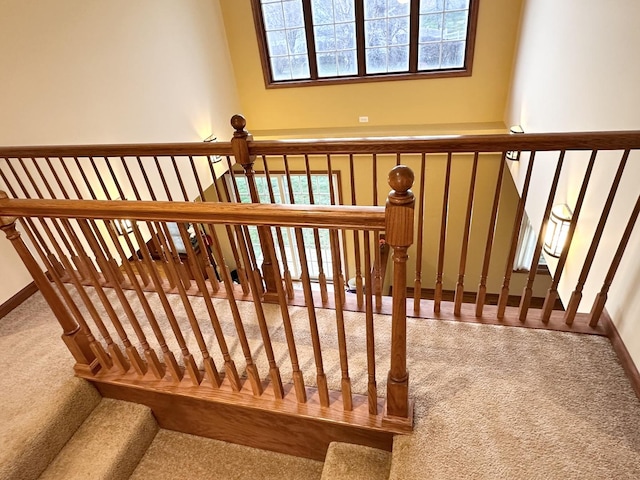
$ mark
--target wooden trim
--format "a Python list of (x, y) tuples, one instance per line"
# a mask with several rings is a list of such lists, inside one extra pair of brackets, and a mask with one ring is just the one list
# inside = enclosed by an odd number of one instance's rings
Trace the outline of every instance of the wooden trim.
[(480, 0), (471, 0), (469, 5), (468, 28), (466, 41), (465, 62), (465, 69), (469, 76), (472, 74), (476, 37), (478, 18), (479, 6)]
[[(487, 293), (485, 296), (485, 305), (498, 305), (499, 294)], [(462, 303), (475, 303), (477, 293), (465, 291), (462, 295)], [(423, 288), (421, 291), (421, 299), (433, 300), (435, 294), (435, 290), (430, 288)], [(455, 290), (442, 290), (442, 300), (450, 302), (455, 300)], [(507, 305), (511, 307), (518, 307), (520, 303), (520, 295), (509, 295)], [(544, 297), (532, 297), (530, 305), (531, 308), (542, 308), (544, 301)], [(557, 298), (553, 310), (564, 311), (561, 300)], [(413, 287), (407, 287), (407, 295), (413, 297), (415, 292)], [(389, 288), (389, 296), (392, 292), (392, 285)]]
[(177, 157), (186, 156), (232, 156), (233, 152), (230, 142), (189, 142), (187, 143), (128, 144), (69, 145), (31, 146), (14, 146), (0, 147), (0, 158), (25, 158), (58, 157), (115, 157), (138, 156), (142, 157), (159, 156), (173, 156)]
[(625, 372), (637, 397), (640, 399), (640, 373), (631, 356), (607, 310), (605, 309), (600, 318), (600, 324), (604, 327), (606, 334), (609, 339), (621, 365)]
[(472, 75), (469, 71), (462, 69), (452, 69), (450, 70), (420, 71), (413, 73), (393, 73), (371, 74), (364, 76), (350, 76), (321, 78), (310, 80), (305, 79), (297, 80), (275, 82), (267, 85), (267, 89), (272, 89), (298, 87), (309, 87), (327, 85), (352, 84), (362, 83), (410, 80), (424, 80), (436, 78), (466, 77)]
[(34, 217), (120, 219), (125, 218), (146, 221), (212, 223), (227, 225), (283, 226), (310, 228), (363, 229), (382, 231), (385, 227), (385, 207), (301, 205), (221, 203), (207, 202), (192, 203), (188, 202), (144, 201), (62, 200), (0, 199), (0, 210), (3, 216)]
[(38, 291), (38, 287), (36, 286), (35, 282), (31, 282), (6, 301), (0, 306), (0, 319), (4, 317)]
[[(450, 136), (440, 137), (400, 137), (366, 140), (327, 140), (317, 139), (312, 143), (306, 140), (253, 141), (249, 143), (250, 155), (317, 154), (378, 154), (433, 153), (460, 152), (468, 153), (479, 152), (503, 152), (511, 150), (528, 151), (590, 150), (613, 150), (640, 149), (640, 131), (624, 131), (565, 133), (536, 133), (519, 135), (499, 134)], [(167, 156), (205, 156), (210, 155), (233, 156), (231, 142), (192, 142), (190, 143), (137, 144), (68, 145), (64, 146), (16, 146), (0, 147), (0, 158), (86, 157)]]
[(314, 27), (312, 19), (312, 9), (311, 0), (302, 0), (303, 13), (305, 28), (305, 34), (307, 45), (307, 55), (310, 75), (312, 80), (316, 80), (318, 78), (317, 55), (315, 45), (315, 36)]
[[(308, 402), (303, 404), (297, 402), (293, 385), (285, 385), (285, 398), (279, 399), (275, 398), (270, 384), (266, 384), (264, 392), (260, 398), (254, 397), (246, 380), (240, 392), (233, 392), (226, 378), (218, 388), (209, 387), (204, 384), (194, 387), (186, 377), (178, 385), (159, 380), (148, 374), (141, 378), (133, 373), (124, 374), (104, 372), (93, 375), (80, 375), (93, 383), (103, 396), (143, 404), (150, 407), (161, 428), (169, 429), (225, 441), (317, 460), (323, 460), (330, 441), (337, 441), (360, 444), (391, 451), (393, 435), (411, 432), (411, 422), (383, 426), (382, 415), (369, 415), (366, 396), (354, 395), (354, 411), (343, 411), (339, 392), (331, 392), (330, 407), (321, 407), (316, 388), (306, 388)], [(379, 412), (384, 410), (384, 400), (378, 398)]]

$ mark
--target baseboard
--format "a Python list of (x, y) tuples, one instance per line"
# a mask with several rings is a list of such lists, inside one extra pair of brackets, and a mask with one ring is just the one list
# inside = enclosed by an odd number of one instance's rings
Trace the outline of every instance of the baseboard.
[(640, 399), (640, 373), (625, 345), (616, 327), (606, 309), (605, 309), (600, 318), (600, 322), (604, 327), (613, 348), (638, 398)]
[(0, 306), (0, 319), (7, 315), (9, 313), (16, 308), (36, 292), (38, 291), (38, 289), (34, 282), (32, 282), (26, 286)]

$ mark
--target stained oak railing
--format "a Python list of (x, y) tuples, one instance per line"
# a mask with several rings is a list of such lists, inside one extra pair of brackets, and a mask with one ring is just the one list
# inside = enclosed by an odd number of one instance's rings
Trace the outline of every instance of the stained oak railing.
[[(335, 338), (340, 371), (340, 401), (329, 391), (320, 338), (332, 337), (330, 332), (319, 330), (316, 309), (318, 305), (304, 261), (301, 285), (316, 372), (313, 394), (306, 387), (300, 359), (296, 336), (280, 268), (271, 269), (280, 313), (278, 322), (273, 310), (266, 311), (257, 277), (248, 275), (249, 294), (232, 280), (218, 232), (228, 226), (236, 233), (239, 244), (246, 242), (243, 227), (252, 226), (268, 231), (265, 243), (271, 254), (275, 254), (270, 229), (293, 228), (300, 240), (304, 229), (328, 230), (336, 239), (343, 231), (361, 237), (365, 264), (370, 268), (376, 247), (372, 237), (385, 230), (394, 253), (394, 275), (399, 279), (406, 277), (406, 250), (412, 241), (413, 195), (410, 190), (414, 176), (408, 167), (398, 166), (390, 174), (391, 191), (387, 207), (253, 205), (249, 208), (238, 203), (48, 199), (11, 199), (0, 191), (0, 226), (14, 246), (50, 305), (64, 330), (63, 338), (76, 358), (78, 372), (91, 377), (123, 378), (129, 374), (177, 385), (185, 379), (193, 387), (226, 388), (233, 392), (243, 391), (243, 370), (252, 396), (260, 398), (269, 390), (268, 398), (284, 399), (288, 390), (281, 377), (282, 353), (274, 346), (273, 331), (282, 328), (291, 382), (297, 403), (304, 404), (316, 393), (319, 406), (350, 412), (362, 404), (370, 416), (407, 428), (411, 425), (406, 366), (406, 299), (403, 288), (394, 296), (386, 403), (382, 404), (378, 396), (372, 292), (365, 293), (366, 370), (354, 373), (367, 378), (366, 400), (354, 400), (348, 354), (349, 345), (344, 316), (345, 292), (334, 288)], [(256, 352), (264, 352), (268, 376), (259, 371)], [(340, 250), (336, 242), (332, 251), (334, 270), (338, 276)], [(260, 334), (259, 341), (246, 332), (256, 324)], [(180, 266), (188, 264), (190, 275), (182, 276)], [(230, 344), (238, 345), (240, 353), (231, 351)], [(25, 243), (19, 230), (27, 234), (29, 242)], [(178, 234), (170, 232), (171, 224), (176, 226)], [(301, 259), (306, 255), (299, 241)], [(221, 353), (214, 354), (214, 342)], [(222, 358), (222, 367), (213, 359)], [(182, 307), (175, 306), (178, 295)], [(155, 261), (153, 251), (161, 253)], [(201, 257), (211, 254), (205, 263)], [(199, 227), (189, 232), (191, 224)]]
[[(234, 136), (230, 142), (193, 144), (0, 147), (0, 187), (12, 198), (0, 200), (3, 226), (64, 327), (63, 337), (84, 376), (101, 367), (106, 370), (205, 385), (264, 396), (265, 370), (275, 399), (286, 396), (277, 349), (272, 345), (271, 304), (276, 308), (290, 365), (287, 370), (297, 402), (317, 401), (321, 408), (337, 403), (327, 383), (317, 309), (334, 310), (341, 410), (358, 410), (351, 389), (346, 311), (364, 311), (367, 336), (367, 413), (376, 416), (383, 412), (377, 393), (374, 342), (374, 313), (392, 314), (394, 347), (387, 382), (386, 419), (410, 417), (405, 355), (401, 347), (406, 315), (603, 334), (599, 321), (610, 289), (634, 229), (640, 207), (637, 193), (625, 191), (625, 173), (640, 154), (640, 132), (502, 135), (427, 138), (255, 141), (247, 131), (244, 117), (233, 116)], [(559, 258), (550, 258), (542, 249), (553, 204), (567, 202), (570, 197), (573, 214)], [(310, 394), (295, 344), (299, 335), (290, 311), (296, 305), (306, 309), (317, 394)], [(244, 301), (248, 299), (266, 363), (257, 364), (246, 324)], [(514, 268), (514, 259), (520, 255), (527, 216), (534, 234), (524, 272)], [(605, 163), (614, 174), (606, 192), (590, 188)], [(605, 242), (612, 254), (606, 268), (593, 268)], [(620, 196), (635, 200), (633, 211), (619, 214), (616, 209)], [(583, 298), (587, 285), (602, 281), (599, 293)], [(617, 234), (608, 229), (613, 217), (626, 223)], [(392, 245), (392, 260), (385, 266), (381, 246)], [(394, 193), (388, 197), (387, 171), (402, 172), (392, 177)], [(383, 225), (383, 204), (395, 220)], [(507, 152), (519, 152), (519, 162), (508, 161)], [(541, 258), (548, 259), (549, 270), (537, 268)], [(568, 269), (575, 287), (567, 289)], [(206, 318), (209, 330), (202, 330), (202, 318)], [(416, 173), (415, 183), (404, 166)], [(218, 310), (223, 300), (225, 316)]]

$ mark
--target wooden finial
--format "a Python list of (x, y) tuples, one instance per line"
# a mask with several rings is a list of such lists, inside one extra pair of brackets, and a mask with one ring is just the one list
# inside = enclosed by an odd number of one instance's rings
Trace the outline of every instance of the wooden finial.
[(239, 114), (235, 114), (231, 119), (231, 126), (235, 129), (234, 137), (246, 137), (248, 133), (245, 129), (247, 123), (245, 117)]
[(389, 195), (389, 200), (392, 204), (399, 205), (406, 204), (412, 202), (414, 197), (410, 189), (412, 187), (414, 180), (414, 173), (410, 168), (404, 165), (398, 165), (391, 170), (388, 177), (388, 183), (393, 190)]
[[(0, 216), (0, 228), (4, 227), (8, 227), (15, 224), (16, 218), (17, 217)], [(8, 195), (4, 191), (0, 190), (0, 200), (9, 199)]]

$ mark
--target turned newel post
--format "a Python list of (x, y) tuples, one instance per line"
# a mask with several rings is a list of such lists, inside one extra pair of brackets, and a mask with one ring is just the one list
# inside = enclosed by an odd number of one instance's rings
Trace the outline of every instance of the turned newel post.
[[(60, 299), (46, 276), (22, 239), (15, 225), (16, 217), (0, 216), (0, 229), (6, 234), (6, 238), (10, 241), (27, 269), (34, 280), (34, 282), (51, 308), (54, 315), (60, 324), (64, 332), (62, 338), (76, 360), (76, 370), (93, 371), (97, 365), (95, 356), (91, 350), (85, 334), (81, 331), (79, 326), (69, 313), (65, 305)], [(0, 201), (8, 199), (6, 192), (0, 191)]]
[(388, 182), (392, 190), (389, 194), (386, 204), (386, 222), (385, 231), (387, 243), (393, 248), (393, 277), (391, 367), (388, 375), (386, 416), (406, 418), (410, 416), (408, 392), (408, 380), (409, 376), (406, 366), (406, 293), (407, 251), (413, 240), (413, 231), (415, 198), (411, 189), (415, 176), (410, 168), (401, 164), (393, 168), (389, 175)]
[[(253, 139), (252, 135), (245, 129), (246, 125), (246, 120), (242, 115), (236, 114), (231, 118), (231, 124), (235, 131), (231, 140), (232, 148), (236, 162), (242, 165), (248, 184), (251, 200), (254, 203), (260, 203), (260, 199), (255, 180), (255, 173), (253, 167), (255, 160), (255, 156), (250, 155), (249, 144)], [(268, 247), (273, 241), (269, 227), (258, 227), (259, 238), (263, 255), (262, 274), (265, 284), (265, 296), (270, 296), (277, 300), (277, 289), (274, 278), (273, 261), (270, 255), (271, 248)]]

